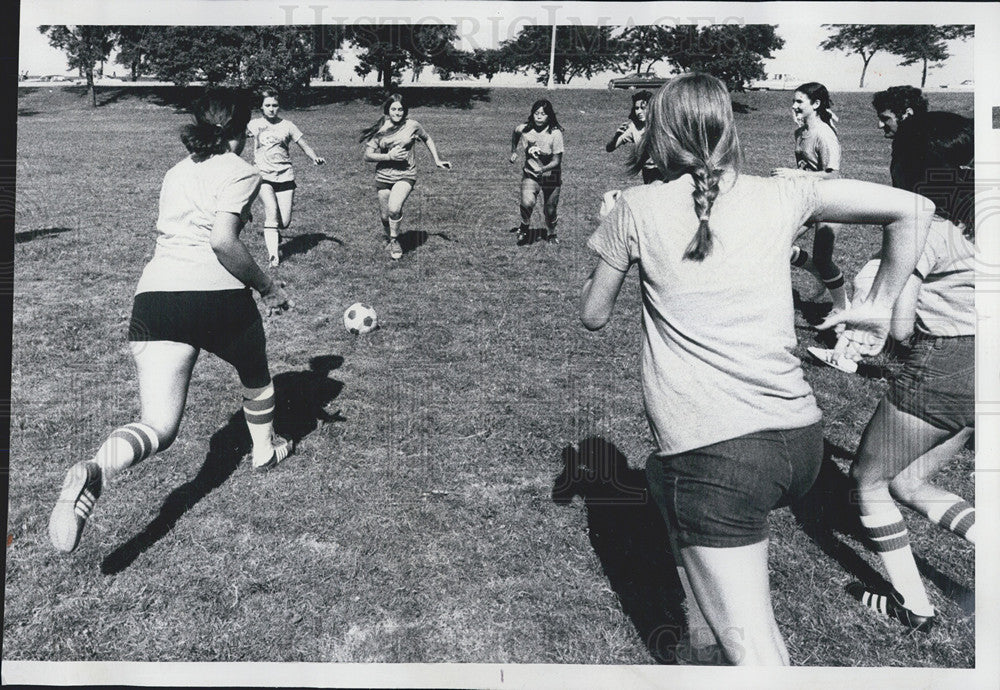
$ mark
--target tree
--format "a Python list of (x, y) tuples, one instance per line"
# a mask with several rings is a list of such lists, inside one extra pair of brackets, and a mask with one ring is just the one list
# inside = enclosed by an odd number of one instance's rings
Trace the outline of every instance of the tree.
[(476, 78), (483, 76), (490, 82), (497, 73), (506, 71), (504, 59), (504, 52), (499, 49), (493, 49), (475, 48), (471, 54), (464, 54), (463, 67), (462, 71)]
[(107, 58), (113, 46), (112, 31), (107, 26), (82, 26), (44, 25), (38, 27), (40, 32), (47, 37), (50, 45), (66, 53), (69, 67), (78, 69), (85, 78), (93, 107), (97, 106), (94, 78), (95, 66)]
[(117, 26), (110, 27), (117, 52), (115, 62), (129, 69), (132, 82), (137, 81), (140, 76), (148, 72), (149, 40), (155, 37), (155, 33), (151, 35), (158, 27), (133, 26)]
[(946, 41), (958, 39), (966, 39), (974, 36), (974, 27), (970, 25), (902, 25), (892, 27), (893, 35), (886, 49), (897, 56), (905, 58), (898, 64), (906, 66), (922, 62), (921, 88), (925, 87), (929, 63), (939, 63), (951, 56)]
[(714, 75), (725, 83), (730, 90), (741, 91), (752, 81), (766, 76), (762, 60), (773, 57), (773, 52), (784, 45), (784, 39), (777, 35), (775, 25), (748, 25), (725, 24), (706, 26), (684, 25), (665, 28), (658, 34), (656, 53), (651, 52), (646, 55), (660, 54), (680, 71), (699, 71)]
[(625, 55), (630, 68), (637, 74), (649, 70), (653, 64), (662, 60), (672, 51), (664, 48), (669, 48), (666, 27), (651, 25), (627, 27), (618, 38), (621, 54)]
[(866, 74), (870, 61), (878, 50), (885, 50), (892, 39), (892, 33), (896, 27), (881, 25), (837, 25), (823, 24), (824, 28), (833, 29), (834, 33), (820, 43), (820, 48), (827, 51), (838, 50), (849, 54), (856, 53), (863, 59), (863, 66), (859, 83), (859, 88), (863, 88)]
[[(590, 77), (599, 72), (620, 67), (622, 47), (612, 33), (612, 27), (602, 26), (567, 25), (558, 27), (553, 70), (554, 83), (567, 85), (573, 77), (581, 76)], [(551, 26), (539, 25), (528, 25), (521, 29), (515, 39), (501, 43), (502, 61), (510, 69), (526, 73), (529, 69), (536, 74), (540, 84), (548, 81), (551, 33)]]

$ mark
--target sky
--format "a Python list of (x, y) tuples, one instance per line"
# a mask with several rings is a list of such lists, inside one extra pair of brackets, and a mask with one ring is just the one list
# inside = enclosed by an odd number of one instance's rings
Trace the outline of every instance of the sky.
[[(791, 81), (820, 81), (833, 91), (857, 90), (862, 66), (860, 56), (819, 50), (818, 45), (830, 32), (818, 22), (809, 24), (767, 21), (776, 24), (778, 33), (787, 43), (765, 63), (766, 72), (792, 75)], [(55, 22), (59, 3), (35, 0), (22, 4), (19, 49), (19, 72), (27, 70), (30, 75), (71, 74), (62, 52), (49, 46), (46, 39), (36, 28), (41, 23), (71, 23), (75, 16)], [(501, 3), (459, 3), (476, 9), (497, 8), (493, 13), (468, 13), (462, 17), (453, 12), (450, 16), (458, 25), (463, 47), (477, 46), (492, 47), (502, 40), (513, 37), (525, 22), (523, 8)], [(929, 89), (945, 85), (954, 88), (966, 80), (973, 79), (973, 40), (950, 42), (950, 59), (929, 71), (927, 85)], [(897, 84), (920, 84), (921, 65), (900, 66), (898, 57), (878, 52), (869, 64), (865, 89), (880, 89)], [(200, 11), (194, 14), (180, 13), (172, 14), (208, 24), (234, 23), (280, 23), (290, 9), (273, 10), (258, 19), (253, 13), (227, 14), (217, 10), (226, 0), (180, 1)], [(322, 8), (318, 15), (314, 2), (303, 5), (278, 5), (278, 8), (291, 8), (293, 23), (311, 23), (318, 19), (331, 23), (341, 16), (352, 16), (360, 23), (362, 15), (339, 11), (347, 2), (337, 6), (339, 15)], [(331, 63), (334, 80), (359, 83), (361, 79), (353, 71), (353, 60)], [(533, 76), (503, 74), (496, 77), (492, 85), (536, 86)], [(608, 79), (618, 74), (603, 73), (591, 80), (573, 79), (571, 86), (605, 87)], [(90, 19), (91, 23), (110, 23), (116, 19), (112, 14), (99, 12)], [(659, 23), (691, 23), (692, 17), (671, 17)], [(154, 21), (139, 16), (133, 23), (165, 23), (162, 17), (153, 17)], [(596, 18), (611, 24), (621, 22), (622, 14)], [(425, 70), (420, 79), (421, 83), (437, 81), (436, 76)], [(661, 62), (653, 68), (662, 75), (669, 73), (669, 67)], [(107, 71), (124, 75), (124, 68), (109, 64)], [(400, 17), (400, 4), (396, 3), (390, 16)], [(242, 6), (249, 4), (263, 7), (264, 3), (244, 0)], [(719, 15), (713, 21), (725, 21), (733, 19)], [(414, 21), (430, 19), (410, 14)], [(388, 16), (369, 11), (368, 16)], [(408, 5), (408, 10), (426, 5)], [(366, 79), (374, 83), (374, 73)], [(797, 3), (785, 3), (792, 8)]]

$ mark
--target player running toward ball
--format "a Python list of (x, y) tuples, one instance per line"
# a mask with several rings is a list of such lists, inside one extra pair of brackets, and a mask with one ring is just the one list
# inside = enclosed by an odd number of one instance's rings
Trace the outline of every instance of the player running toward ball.
[(607, 324), (629, 268), (638, 263), (642, 296), (643, 337), (641, 367), (645, 407), (658, 450), (646, 461), (650, 490), (670, 528), (688, 600), (688, 626), (693, 648), (704, 646), (702, 627), (734, 665), (787, 665), (787, 650), (774, 618), (769, 586), (767, 515), (772, 509), (805, 495), (817, 475), (823, 455), (821, 412), (792, 350), (796, 342), (788, 252), (799, 229), (806, 222), (883, 224), (884, 257), (871, 292), (850, 311), (852, 345), (868, 353), (881, 343), (893, 303), (914, 267), (932, 216), (912, 193), (866, 182), (823, 179), (819, 176), (756, 177), (739, 173), (742, 159), (729, 93), (718, 78), (696, 73), (678, 76), (653, 96), (639, 156), (649, 155), (664, 174), (665, 183), (627, 188), (587, 243), (601, 258), (582, 289), (581, 318), (587, 329), (596, 330)]
[(376, 163), (376, 187), (386, 247), (391, 259), (398, 260), (404, 255), (399, 239), (404, 204), (416, 184), (415, 143), (419, 140), (425, 144), (438, 168), (450, 170), (452, 166), (450, 162), (440, 158), (435, 142), (420, 123), (408, 117), (409, 109), (400, 93), (390, 95), (383, 105), (383, 115), (371, 126), (363, 130), (360, 141), (366, 143), (364, 157), (366, 161)]
[[(798, 87), (793, 97), (792, 110), (795, 121), (800, 125), (795, 132), (795, 149), (796, 169), (780, 168), (773, 170), (772, 175), (785, 177), (807, 175), (825, 178), (838, 177), (841, 163), (841, 148), (834, 124), (837, 118), (831, 107), (831, 101), (826, 86), (811, 81)], [(817, 223), (810, 225), (814, 231), (813, 251), (811, 259), (807, 251), (793, 245), (791, 255), (791, 265), (806, 269), (820, 280), (833, 297), (833, 312), (845, 310), (849, 304), (843, 274), (833, 260), (834, 245), (837, 226), (829, 223)]]
[(261, 109), (263, 117), (250, 120), (246, 134), (254, 140), (253, 152), (254, 164), (260, 173), (262, 182), (259, 196), (265, 208), (263, 232), (270, 266), (277, 267), (280, 261), (279, 253), (280, 231), (288, 228), (291, 223), (296, 184), (288, 145), (294, 141), (316, 166), (324, 164), (325, 159), (316, 154), (294, 123), (279, 116), (279, 96), (275, 90), (267, 89), (262, 92)]
[(561, 188), (561, 165), (564, 148), (563, 134), (551, 102), (541, 98), (533, 103), (526, 122), (514, 128), (511, 143), (510, 163), (516, 162), (518, 147), (523, 145), (525, 156), (522, 172), (520, 204), (520, 223), (517, 229), (517, 243), (523, 244), (528, 242), (530, 221), (539, 191), (543, 197), (543, 210), (547, 233), (545, 238), (551, 243), (558, 243), (557, 228), (558, 205)]
[(114, 430), (92, 459), (83, 460), (70, 467), (49, 522), (50, 541), (59, 551), (70, 552), (77, 548), (84, 526), (108, 480), (126, 468), (170, 446), (178, 433), (194, 364), (202, 348), (234, 366), (242, 384), (243, 409), (253, 445), (251, 459), (254, 470), (269, 469), (292, 453), (292, 442), (273, 436), (275, 397), (267, 362), (265, 334), (250, 288), (258, 291), (269, 310), (281, 310), (291, 305), (283, 288), (257, 266), (239, 235), (260, 186), (260, 174), (239, 156), (245, 144), (250, 107), (229, 92), (208, 94), (193, 106), (194, 124), (186, 125), (180, 137), (190, 154), (167, 172), (161, 189), (155, 251), (136, 288), (128, 336), (137, 371), (141, 408), (140, 419)]
[[(622, 146), (628, 144), (637, 145), (646, 125), (646, 113), (649, 100), (652, 96), (651, 92), (643, 90), (636, 93), (632, 96), (632, 106), (629, 112), (628, 120), (619, 127), (606, 145), (606, 151), (610, 153)], [(651, 160), (647, 159), (643, 163), (641, 172), (644, 185), (657, 180), (663, 179), (660, 172)]]

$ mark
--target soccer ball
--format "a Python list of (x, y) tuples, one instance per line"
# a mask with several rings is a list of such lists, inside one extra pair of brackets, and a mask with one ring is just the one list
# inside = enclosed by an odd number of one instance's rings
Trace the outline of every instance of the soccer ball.
[(344, 327), (351, 333), (355, 335), (360, 335), (368, 333), (372, 331), (378, 327), (378, 318), (376, 312), (371, 306), (358, 302), (348, 307), (343, 316)]

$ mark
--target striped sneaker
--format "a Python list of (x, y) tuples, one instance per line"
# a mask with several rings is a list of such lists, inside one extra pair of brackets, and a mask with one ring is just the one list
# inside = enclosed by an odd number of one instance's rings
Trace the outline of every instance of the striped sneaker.
[(264, 462), (258, 464), (252, 461), (252, 453), (250, 454), (251, 460), (251, 465), (254, 472), (264, 472), (274, 468), (281, 462), (293, 453), (294, 449), (293, 441), (275, 437), (272, 442), (273, 446), (273, 451), (271, 457)]
[(928, 632), (933, 626), (936, 618), (934, 614), (928, 615), (919, 615), (906, 608), (903, 603), (903, 596), (892, 587), (887, 595), (877, 594), (866, 589), (861, 582), (853, 582), (846, 586), (846, 591), (854, 598), (869, 608), (882, 614), (896, 619), (908, 627), (923, 632)]
[(72, 466), (66, 474), (60, 495), (51, 514), (49, 524), (49, 534), (51, 542), (56, 549), (68, 553), (75, 550), (79, 542), (87, 520), (90, 516), (102, 490), (102, 473), (98, 463), (91, 461), (81, 461)]

